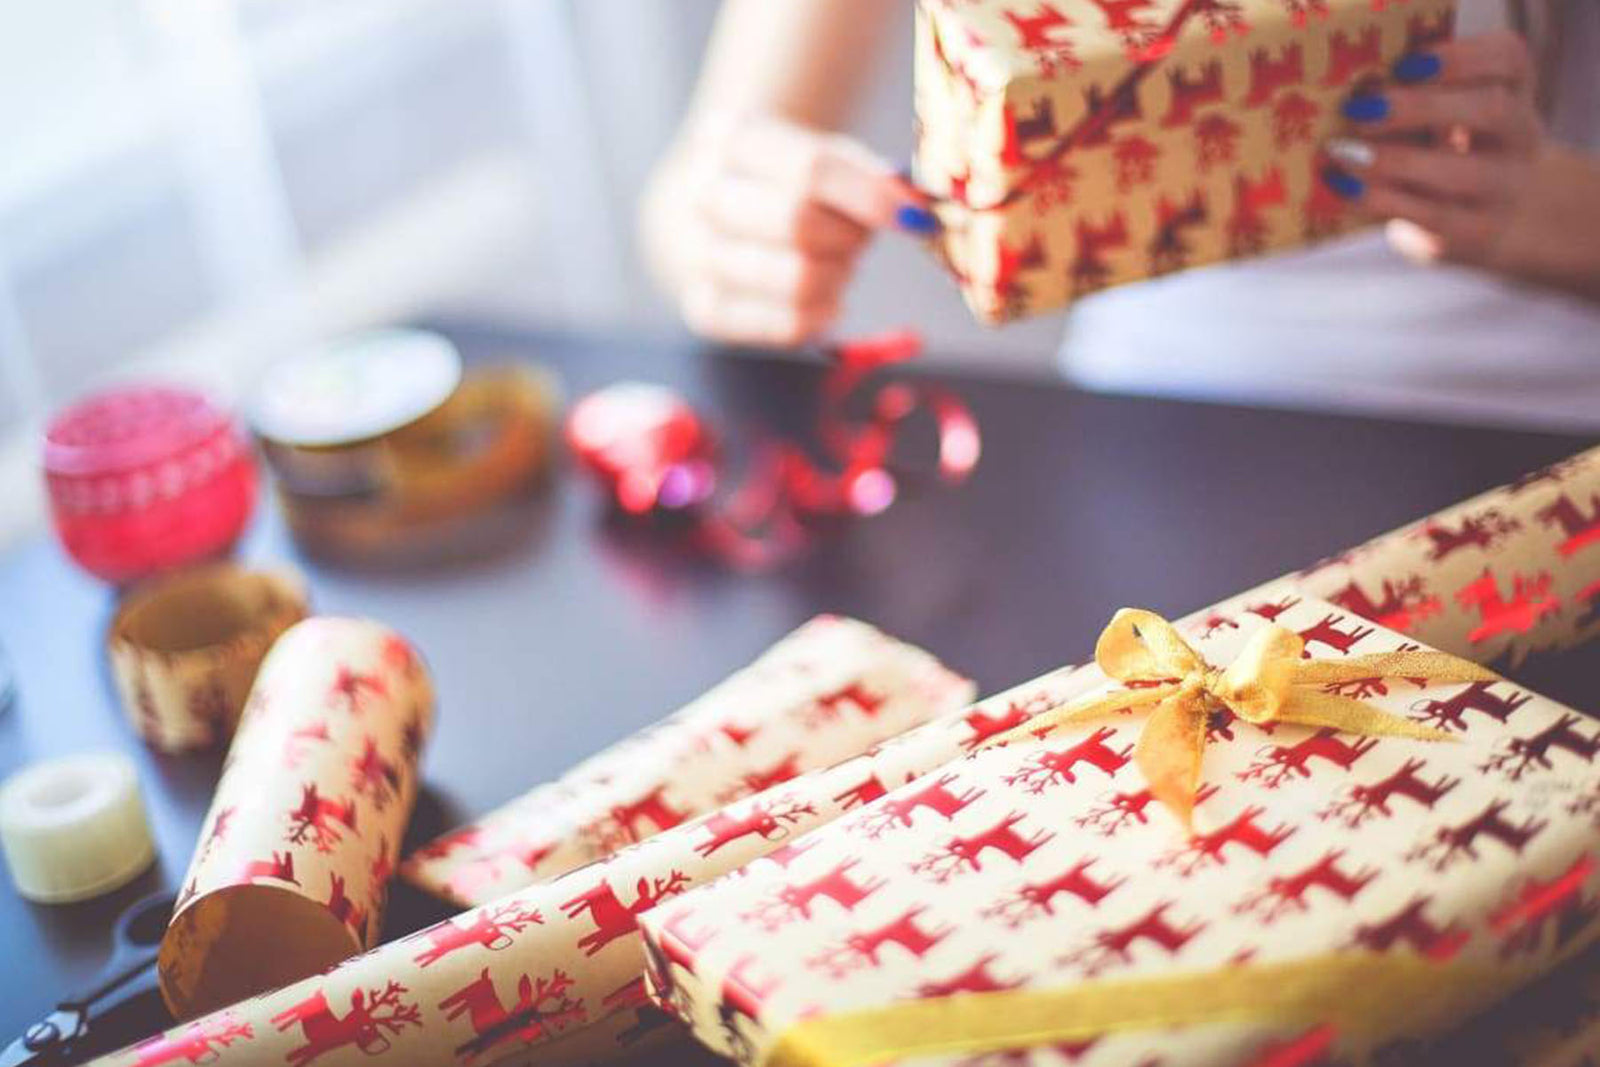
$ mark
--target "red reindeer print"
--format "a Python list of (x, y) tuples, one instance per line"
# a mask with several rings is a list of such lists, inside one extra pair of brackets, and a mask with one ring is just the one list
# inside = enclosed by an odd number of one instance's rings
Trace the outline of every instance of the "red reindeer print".
[(878, 838), (895, 826), (911, 827), (913, 814), (920, 809), (929, 810), (949, 822), (957, 813), (984, 795), (982, 789), (970, 789), (958, 794), (950, 789), (960, 780), (955, 773), (943, 775), (921, 788), (889, 797), (874, 804), (856, 825), (870, 838)]
[(1073, 784), (1078, 780), (1075, 769), (1081, 763), (1095, 767), (1108, 777), (1114, 777), (1117, 771), (1128, 763), (1133, 746), (1127, 745), (1116, 751), (1104, 743), (1116, 734), (1115, 728), (1101, 727), (1084, 739), (1063, 750), (1044, 750), (1031, 757), (1018, 771), (1005, 777), (1006, 784), (1022, 787), (1031, 794), (1040, 795), (1050, 787), (1064, 783)]
[(1277, 847), (1294, 834), (1294, 828), (1283, 824), (1270, 831), (1263, 829), (1254, 820), (1266, 811), (1259, 806), (1245, 809), (1228, 824), (1208, 833), (1192, 835), (1178, 848), (1168, 853), (1155, 862), (1158, 867), (1174, 866), (1185, 878), (1209, 864), (1226, 866), (1225, 849), (1231, 844), (1262, 857), (1270, 856)]
[(1011, 702), (1002, 714), (992, 715), (981, 706), (966, 714), (964, 722), (973, 731), (971, 736), (963, 740), (963, 747), (970, 751), (986, 743), (992, 738), (1011, 730), (1052, 706), (1052, 702), (1041, 696), (1024, 702)]
[(421, 669), (420, 659), (410, 645), (402, 638), (392, 634), (384, 640), (380, 654), (381, 661), (388, 668), (408, 680), (416, 677)]
[(797, 858), (815, 847), (816, 841), (801, 841), (799, 842), (788, 842), (770, 851), (762, 858), (786, 870)]
[(353, 900), (346, 895), (346, 885), (344, 877), (333, 873), (330, 877), (330, 889), (329, 896), (325, 904), (328, 910), (334, 917), (364, 938), (368, 917), (366, 912), (357, 906)]
[(1291, 90), (1278, 95), (1272, 106), (1272, 133), (1275, 146), (1281, 150), (1300, 144), (1308, 142), (1312, 139), (1316, 119), (1320, 112), (1318, 105), (1298, 91)]
[(1078, 966), (1087, 977), (1095, 977), (1116, 964), (1132, 965), (1134, 946), (1142, 942), (1148, 942), (1169, 956), (1175, 955), (1207, 926), (1203, 921), (1175, 925), (1165, 916), (1175, 902), (1167, 901), (1156, 905), (1138, 919), (1126, 925), (1097, 932), (1088, 944), (1062, 958), (1061, 964)]
[(475, 946), (491, 951), (499, 951), (513, 944), (513, 936), (531, 925), (544, 923), (538, 909), (530, 910), (514, 901), (503, 901), (477, 910), (470, 914), (470, 921), (462, 925), (453, 919), (446, 919), (412, 936), (414, 940), (427, 942), (428, 947), (413, 958), (419, 966), (425, 968), (456, 952)]
[(1312, 626), (1297, 632), (1306, 646), (1302, 652), (1302, 657), (1309, 659), (1312, 655), (1311, 648), (1312, 644), (1320, 644), (1342, 655), (1348, 655), (1353, 647), (1361, 641), (1376, 632), (1374, 628), (1364, 628), (1356, 625), (1347, 630), (1339, 628), (1337, 624), (1343, 620), (1344, 616), (1329, 614)]
[(886, 795), (887, 789), (875, 774), (869, 773), (862, 781), (834, 796), (833, 800), (847, 810), (866, 805)]
[(1299, 42), (1284, 45), (1275, 57), (1267, 48), (1253, 49), (1250, 54), (1250, 87), (1244, 104), (1248, 107), (1258, 107), (1268, 102), (1277, 90), (1302, 83), (1304, 79), (1303, 51)]
[(1427, 699), (1419, 701), (1412, 706), (1414, 719), (1437, 729), (1466, 732), (1468, 728), (1465, 718), (1467, 711), (1477, 711), (1502, 724), (1507, 722), (1511, 714), (1531, 700), (1531, 695), (1518, 693), (1502, 697), (1490, 691), (1498, 682), (1479, 681), (1470, 683), (1454, 696), (1444, 700)]
[(1002, 980), (992, 975), (990, 968), (998, 958), (998, 953), (990, 953), (981, 956), (964, 970), (944, 980), (920, 983), (913, 995), (919, 999), (942, 998), (961, 993), (978, 993), (993, 992), (1016, 988), (1022, 984), (1021, 980)]
[(324, 1054), (352, 1046), (363, 1054), (374, 1055), (390, 1050), (390, 1037), (412, 1026), (422, 1028), (420, 1007), (403, 999), (408, 990), (404, 985), (390, 980), (383, 989), (357, 989), (351, 993), (349, 1011), (342, 1016), (335, 1013), (322, 991), (272, 1017), (270, 1022), (280, 1032), (299, 1026), (303, 1043), (284, 1056), (291, 1067), (303, 1067)]
[(1186, 201), (1170, 201), (1165, 194), (1158, 198), (1156, 231), (1150, 242), (1149, 255), (1152, 272), (1156, 274), (1170, 273), (1186, 266), (1192, 254), (1188, 232), (1208, 222), (1210, 214), (1203, 192), (1196, 188)]
[(801, 822), (804, 815), (816, 815), (815, 808), (809, 804), (799, 804), (792, 801), (773, 802), (756, 801), (741, 817), (720, 809), (703, 821), (699, 826), (708, 832), (708, 839), (697, 844), (696, 851), (702, 857), (710, 856), (722, 848), (744, 837), (755, 836), (768, 841), (784, 837), (789, 831), (789, 826)]
[(1208, 639), (1225, 629), (1238, 630), (1238, 624), (1235, 620), (1219, 613), (1211, 613), (1203, 619), (1200, 628), (1200, 635), (1202, 639)]
[(1028, 147), (1039, 140), (1052, 141), (1057, 134), (1052, 101), (1047, 98), (1040, 98), (1035, 101), (1031, 113), (1019, 116), (1009, 104), (1004, 105), (1002, 111), (1003, 135), (1000, 156), (1001, 163), (1008, 167), (1020, 167), (1031, 163)]
[(1557, 497), (1556, 501), (1538, 512), (1536, 516), (1541, 523), (1548, 527), (1558, 527), (1566, 537), (1557, 547), (1559, 554), (1565, 559), (1587, 547), (1600, 542), (1600, 493), (1590, 495), (1587, 514), (1564, 492)]
[[(1207, 712), (1205, 744), (1211, 744), (1235, 740), (1234, 724), (1239, 721), (1233, 710), (1224, 707), (1216, 707)], [(1269, 722), (1262, 727), (1272, 727)]]
[(828, 949), (806, 961), (808, 966), (821, 971), (837, 980), (855, 971), (879, 967), (881, 954), (887, 946), (894, 945), (917, 960), (923, 958), (931, 948), (947, 937), (953, 928), (946, 926), (927, 929), (919, 918), (926, 910), (925, 905), (917, 905), (879, 927), (851, 935), (841, 944)]
[(1276, 789), (1291, 777), (1308, 778), (1312, 776), (1311, 760), (1319, 759), (1348, 772), (1360, 758), (1377, 746), (1378, 738), (1359, 738), (1346, 742), (1334, 728), (1321, 728), (1311, 735), (1291, 745), (1268, 745), (1259, 750), (1258, 757), (1246, 770), (1235, 774), (1241, 780), (1260, 780), (1267, 789)]
[(1315, 863), (1287, 877), (1272, 877), (1265, 888), (1244, 898), (1232, 910), (1239, 914), (1257, 913), (1264, 923), (1270, 923), (1290, 912), (1304, 912), (1308, 909), (1307, 894), (1314, 889), (1319, 889), (1346, 902), (1352, 901), (1379, 873), (1376, 868), (1363, 868), (1353, 873), (1345, 871), (1340, 865), (1344, 850), (1335, 849), (1326, 853)]
[(1213, 43), (1219, 45), (1225, 43), (1230, 32), (1236, 36), (1242, 36), (1249, 32), (1250, 26), (1244, 16), (1240, 0), (1202, 0), (1195, 7), (1195, 12), (1203, 22)]
[(1056, 914), (1053, 902), (1056, 897), (1064, 893), (1075, 897), (1092, 908), (1126, 882), (1125, 877), (1113, 877), (1103, 881), (1096, 880), (1088, 872), (1096, 861), (1090, 859), (1080, 861), (1056, 876), (1043, 881), (1026, 883), (1014, 893), (985, 907), (980, 914), (1014, 929), (1033, 919)]
[(1022, 270), (1042, 267), (1046, 261), (1043, 244), (1037, 233), (1031, 234), (1027, 242), (1019, 248), (1009, 245), (1002, 236), (996, 240), (996, 264), (993, 286), (995, 297), (1003, 302), (1011, 302), (1021, 298), (1022, 292), (1018, 276)]
[(293, 853), (286, 851), (282, 853), (273, 852), (270, 859), (265, 861), (258, 860), (248, 861), (242, 866), (236, 878), (239, 883), (250, 883), (259, 878), (273, 879), (299, 885), (294, 868)]
[(945, 883), (965, 870), (982, 871), (981, 856), (988, 850), (998, 851), (1018, 863), (1056, 835), (1051, 831), (1041, 831), (1030, 837), (1024, 837), (1014, 828), (1026, 817), (1020, 812), (1011, 812), (988, 829), (967, 837), (957, 836), (951, 838), (938, 850), (911, 864), (911, 871), (928, 875), (934, 882)]
[(1265, 213), (1268, 209), (1286, 204), (1287, 194), (1281, 169), (1273, 166), (1260, 179), (1252, 181), (1241, 173), (1234, 176), (1234, 208), (1228, 222), (1229, 246), (1234, 255), (1252, 254), (1265, 249), (1269, 226)]
[(201, 846), (201, 851), (206, 854), (224, 841), (232, 819), (237, 809), (233, 806), (225, 806), (217, 812)]
[(332, 707), (343, 706), (349, 713), (357, 715), (363, 712), (369, 697), (383, 698), (387, 696), (387, 686), (383, 678), (375, 674), (364, 674), (356, 672), (346, 665), (340, 665), (329, 693), (328, 699)]
[(375, 740), (370, 736), (365, 738), (362, 754), (351, 762), (351, 787), (357, 795), (370, 797), (375, 808), (380, 812), (384, 810), (389, 802), (397, 796), (401, 788), (402, 772), (396, 763), (386, 758), (379, 752)]
[(1140, 16), (1148, 12), (1154, 0), (1090, 0), (1104, 15), (1106, 29), (1121, 36), (1126, 42), (1137, 43), (1147, 40), (1154, 31), (1154, 27)]
[(1344, 30), (1335, 31), (1329, 38), (1328, 66), (1321, 85), (1328, 88), (1346, 85), (1356, 76), (1370, 72), (1382, 65), (1381, 39), (1379, 26), (1369, 25), (1353, 38)]
[(299, 806), (288, 813), (288, 829), (286, 839), (290, 844), (301, 844), (309, 838), (319, 852), (330, 852), (335, 844), (342, 840), (344, 831), (354, 831), (356, 827), (356, 814), (354, 802), (335, 800), (321, 797), (314, 783), (303, 786), (302, 800)]
[[(610, 821), (619, 831), (626, 843), (633, 843), (682, 823), (690, 817), (690, 813), (676, 808), (663, 795), (668, 786), (660, 783), (635, 801), (613, 807), (609, 813)], [(652, 828), (647, 829), (644, 825), (647, 821)]]
[(1496, 841), (1519, 856), (1524, 848), (1548, 823), (1531, 816), (1521, 824), (1514, 824), (1503, 817), (1510, 804), (1506, 801), (1493, 801), (1479, 814), (1458, 825), (1438, 827), (1431, 838), (1427, 839), (1406, 854), (1406, 860), (1426, 862), (1436, 871), (1447, 870), (1457, 859), (1478, 860), (1476, 845), (1481, 837)]
[(1498, 509), (1491, 508), (1477, 515), (1463, 516), (1458, 526), (1453, 527), (1432, 519), (1426, 520), (1417, 532), (1431, 544), (1427, 558), (1431, 563), (1444, 560), (1458, 551), (1470, 548), (1490, 549), (1521, 528), (1520, 520), (1502, 514)]
[(603, 880), (586, 892), (561, 904), (564, 912), (571, 920), (587, 914), (595, 929), (581, 937), (577, 943), (587, 956), (593, 956), (610, 943), (631, 933), (637, 927), (637, 916), (657, 905), (664, 899), (682, 892), (689, 886), (688, 876), (674, 869), (666, 878), (649, 879), (641, 877), (635, 885), (635, 901), (630, 905), (624, 905), (609, 882)]
[[(1149, 819), (1145, 811), (1155, 799), (1149, 788), (1135, 792), (1114, 792), (1103, 794), (1099, 802), (1084, 815), (1073, 820), (1081, 828), (1092, 830), (1103, 837), (1114, 837), (1123, 828), (1131, 824), (1146, 825)], [(1195, 803), (1197, 807), (1217, 792), (1217, 786), (1203, 785), (1197, 790)]]
[(1574, 714), (1564, 714), (1548, 727), (1528, 737), (1513, 737), (1503, 741), (1501, 750), (1492, 755), (1479, 769), (1491, 772), (1500, 771), (1511, 781), (1518, 781), (1535, 767), (1547, 770), (1554, 769), (1549, 755), (1553, 749), (1562, 750), (1588, 765), (1600, 749), (1600, 734), (1588, 735), (1574, 728), (1581, 720)]
[(1091, 84), (1085, 92), (1085, 113), (1097, 116), (1101, 120), (1084, 128), (1077, 141), (1077, 148), (1094, 147), (1108, 144), (1115, 138), (1117, 127), (1140, 121), (1143, 117), (1142, 107), (1137, 92), (1137, 86), (1130, 82), (1123, 82), (1112, 89), (1109, 98), (1099, 84)]
[(1016, 31), (1020, 48), (1032, 52), (1059, 52), (1070, 47), (1070, 42), (1058, 37), (1058, 32), (1072, 25), (1071, 21), (1050, 3), (1040, 3), (1032, 15), (1024, 15), (1014, 10), (1006, 10), (1003, 15)]
[(284, 746), (283, 763), (288, 770), (296, 770), (311, 746), (330, 742), (329, 726), (324, 720), (308, 725), (299, 727), (292, 731)]
[(1129, 237), (1124, 215), (1121, 211), (1115, 211), (1109, 222), (1102, 225), (1091, 224), (1087, 216), (1080, 216), (1075, 223), (1076, 249), (1071, 268), (1071, 281), (1074, 293), (1086, 293), (1103, 287), (1111, 276), (1112, 269), (1107, 259), (1108, 253), (1128, 246)]
[(1460, 779), (1442, 775), (1431, 782), (1418, 775), (1426, 763), (1420, 759), (1409, 759), (1396, 771), (1375, 782), (1351, 786), (1345, 794), (1317, 814), (1321, 820), (1339, 820), (1352, 829), (1358, 828), (1370, 819), (1392, 817), (1391, 799), (1402, 797), (1428, 810), (1460, 783)]
[(1329, 597), (1329, 601), (1385, 628), (1407, 632), (1418, 622), (1438, 614), (1441, 609), (1441, 602), (1437, 596), (1429, 594), (1419, 574), (1400, 580), (1384, 578), (1380, 596), (1375, 600), (1354, 579)]
[(780, 887), (774, 895), (743, 916), (745, 920), (752, 922), (771, 932), (797, 921), (811, 919), (813, 905), (820, 897), (830, 900), (841, 910), (850, 911), (887, 883), (881, 877), (858, 881), (849, 873), (859, 860), (850, 859), (841, 862), (824, 874), (808, 882), (787, 884)]
[(846, 708), (854, 708), (863, 718), (872, 719), (887, 702), (887, 697), (870, 691), (857, 681), (816, 697), (801, 715), (804, 722), (813, 728), (836, 722), (841, 718)]
[(252, 1025), (238, 1021), (231, 1011), (223, 1011), (147, 1039), (134, 1045), (131, 1050), (135, 1057), (132, 1067), (160, 1067), (181, 1062), (191, 1064), (209, 1063), (218, 1059), (221, 1050), (254, 1037)]
[(1115, 141), (1112, 151), (1115, 163), (1117, 188), (1119, 192), (1126, 192), (1140, 185), (1147, 184), (1154, 180), (1156, 162), (1160, 155), (1159, 146), (1138, 134), (1130, 134)]
[(749, 772), (743, 776), (740, 794), (747, 795), (764, 791), (774, 786), (793, 779), (800, 773), (798, 752), (792, 752), (767, 769)]
[(561, 1032), (586, 1020), (582, 1001), (569, 996), (574, 981), (564, 972), (556, 969), (549, 978), (534, 979), (525, 973), (517, 980), (517, 999), (509, 1005), (502, 1002), (486, 967), (476, 979), (448, 996), (437, 1005), (449, 1022), (466, 1015), (476, 1037), (457, 1047), (456, 1052), (469, 1065), (487, 1051), (510, 1042), (530, 1043)]
[(1356, 928), (1353, 944), (1376, 952), (1388, 952), (1399, 946), (1406, 946), (1424, 957), (1442, 961), (1453, 957), (1467, 941), (1469, 934), (1463, 927), (1453, 921), (1441, 927), (1428, 918), (1426, 912), (1432, 898), (1418, 895), (1387, 919), (1375, 924), (1363, 924)]
[(1168, 71), (1170, 93), (1168, 110), (1161, 120), (1161, 125), (1167, 129), (1191, 124), (1198, 108), (1223, 101), (1224, 95), (1223, 71), (1219, 60), (1209, 60), (1202, 66), (1198, 77), (1187, 68), (1178, 65)]
[(1244, 610), (1269, 622), (1276, 622), (1280, 616), (1300, 603), (1300, 598), (1293, 596), (1285, 596), (1276, 601), (1264, 601), (1247, 606)]
[(1212, 112), (1203, 117), (1193, 126), (1197, 165), (1201, 173), (1207, 173), (1215, 167), (1232, 163), (1236, 160), (1236, 145), (1243, 128), (1220, 112)]

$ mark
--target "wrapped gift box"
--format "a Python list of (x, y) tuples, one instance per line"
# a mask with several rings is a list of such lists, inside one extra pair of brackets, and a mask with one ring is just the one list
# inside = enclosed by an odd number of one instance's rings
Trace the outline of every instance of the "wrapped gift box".
[(1449, 37), (1454, 0), (1378, 3), (1362, 0), (975, 0), (958, 4), (924, 1), (919, 6), (916, 58), (917, 180), (935, 196), (943, 230), (936, 243), (976, 316), (991, 323), (1063, 305), (1092, 290), (1209, 262), (1286, 248), (1340, 233), (1359, 220), (1320, 180), (1323, 141), (1341, 124), (1340, 104), (1350, 93), (1385, 77), (1398, 56)]
[[(1232, 971), (1345, 954), (1438, 961), (1441, 987), (1450, 966), (1491, 967), (1497, 979), (1425, 1004), (1379, 1043), (1425, 1038), (1507, 991), (1496, 984), (1532, 980), (1599, 936), (1600, 726), (1507, 681), (1435, 684), (1419, 679), (1372, 678), (1332, 687), (1389, 712), (1448, 727), (1453, 742), (1364, 736), (1280, 723), (1262, 729), (1221, 710), (1212, 715), (1192, 836), (1152, 796), (1131, 757), (1145, 713), (1015, 737), (899, 788), (795, 845), (641, 917), (656, 995), (715, 1050), (759, 1063), (787, 1030), (805, 1021), (917, 999), (1006, 990), (1063, 989), (1103, 979), (1189, 975), (1224, 984)], [(1306, 1027), (1233, 1014), (1218, 1023), (1074, 1037), (1082, 1064), (1232, 1064), (1305, 1036)], [(1203, 613), (1184, 624), (1197, 651), (1214, 665), (1230, 664), (1264, 619), (1246, 618), (1235, 628), (1206, 628)], [(1352, 621), (1335, 606), (1308, 597), (1284, 610), (1276, 622), (1290, 631)], [(1375, 627), (1363, 638), (1362, 654), (1414, 648), (1403, 636)], [(1440, 716), (1480, 690), (1496, 703)]]
[(563, 777), (421, 847), (403, 863), (404, 879), (462, 906), (486, 903), (514, 890), (582, 866), (723, 805), (857, 753), (886, 738), (961, 708), (973, 698), (973, 683), (943, 667), (933, 656), (853, 619), (823, 615), (803, 625), (756, 660), (672, 716), (589, 759)]

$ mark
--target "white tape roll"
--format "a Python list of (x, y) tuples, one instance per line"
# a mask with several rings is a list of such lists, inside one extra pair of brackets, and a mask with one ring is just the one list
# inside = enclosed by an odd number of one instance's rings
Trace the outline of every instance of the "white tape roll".
[(84, 900), (117, 889), (144, 871), (154, 859), (155, 852), (133, 763), (125, 757), (114, 753), (89, 753), (52, 760), (25, 768), (0, 785), (0, 843), (17, 890), (24, 897), (42, 903), (66, 903)]

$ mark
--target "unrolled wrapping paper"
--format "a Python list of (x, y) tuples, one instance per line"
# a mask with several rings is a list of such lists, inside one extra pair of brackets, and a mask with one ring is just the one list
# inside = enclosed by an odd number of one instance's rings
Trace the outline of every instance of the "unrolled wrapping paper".
[(756, 660), (672, 716), (589, 759), (564, 776), (422, 847), (404, 861), (401, 877), (464, 907), (493, 900), (522, 886), (577, 868), (713, 809), (854, 754), (917, 725), (958, 710), (973, 698), (973, 683), (948, 670), (929, 654), (853, 619), (823, 615), (803, 625)]
[(373, 944), (380, 928), (389, 880), (418, 787), (417, 757), (431, 725), (434, 700), (431, 679), (416, 652), (399, 634), (376, 621), (316, 616), (291, 628), (272, 646), (256, 678), (160, 952), (159, 965), (162, 994), (176, 1017), (185, 1019), (323, 969)]
[(1417, 0), (1385, 4), (1362, 0), (975, 0), (960, 3), (919, 3), (916, 58), (917, 180), (937, 197), (942, 229), (936, 243), (976, 316), (991, 323), (1056, 307), (1096, 289), (1213, 261), (1289, 247), (1342, 232), (1358, 221), (1345, 203), (1322, 183), (1322, 144), (1341, 122), (1339, 107), (1347, 96), (1386, 78), (1396, 57), (1450, 36), (1454, 0)]
[[(1144, 715), (1039, 730), (915, 780), (800, 842), (789, 856), (765, 859), (642, 917), (655, 991), (714, 1050), (759, 1063), (780, 1033), (802, 1020), (914, 999), (1012, 989), (1068, 988), (1092, 980), (1190, 974), (1227, 984), (1232, 970), (1314, 959), (1342, 950), (1493, 967), (1496, 978), (1448, 1000), (1417, 1000), (1414, 1015), (1378, 1038), (1380, 1048), (1426, 1038), (1570, 957), (1600, 935), (1600, 823), (1600, 726), (1509, 682), (1434, 684), (1422, 679), (1372, 679), (1329, 684), (1329, 689), (1420, 722), (1443, 723), (1451, 742), (1358, 736), (1281, 723), (1261, 729), (1220, 709), (1211, 720), (1193, 836), (1152, 798), (1131, 756)], [(1074, 1038), (1077, 1062), (1089, 1067), (1157, 1059), (1169, 1066), (1243, 1063), (1303, 1034), (1306, 1024), (1244, 1014), (1201, 1026), (1162, 1027)], [(1263, 619), (1207, 631), (1203, 617), (1190, 622), (1192, 644), (1212, 664), (1231, 664)], [(1332, 605), (1309, 597), (1282, 612), (1277, 624), (1293, 631), (1351, 619)], [(1416, 648), (1401, 635), (1377, 627), (1359, 641), (1361, 654)], [(1335, 1033), (1339, 1053), (1365, 1053), (1375, 1047)], [(961, 1054), (906, 1056), (905, 1062), (958, 1062)], [(1481, 690), (1500, 704), (1487, 709), (1466, 699)]]

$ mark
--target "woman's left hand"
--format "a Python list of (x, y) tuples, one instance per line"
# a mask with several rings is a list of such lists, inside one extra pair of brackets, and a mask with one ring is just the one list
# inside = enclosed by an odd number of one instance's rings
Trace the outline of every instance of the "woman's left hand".
[(1526, 44), (1518, 34), (1498, 32), (1449, 41), (1429, 52), (1408, 54), (1395, 65), (1395, 84), (1350, 97), (1343, 106), (1351, 135), (1329, 142), (1328, 152), (1339, 168), (1324, 177), (1330, 187), (1375, 216), (1392, 220), (1389, 237), (1401, 252), (1421, 261), (1443, 259), (1511, 272), (1537, 218), (1538, 172), (1548, 139), (1535, 102), (1535, 70)]

